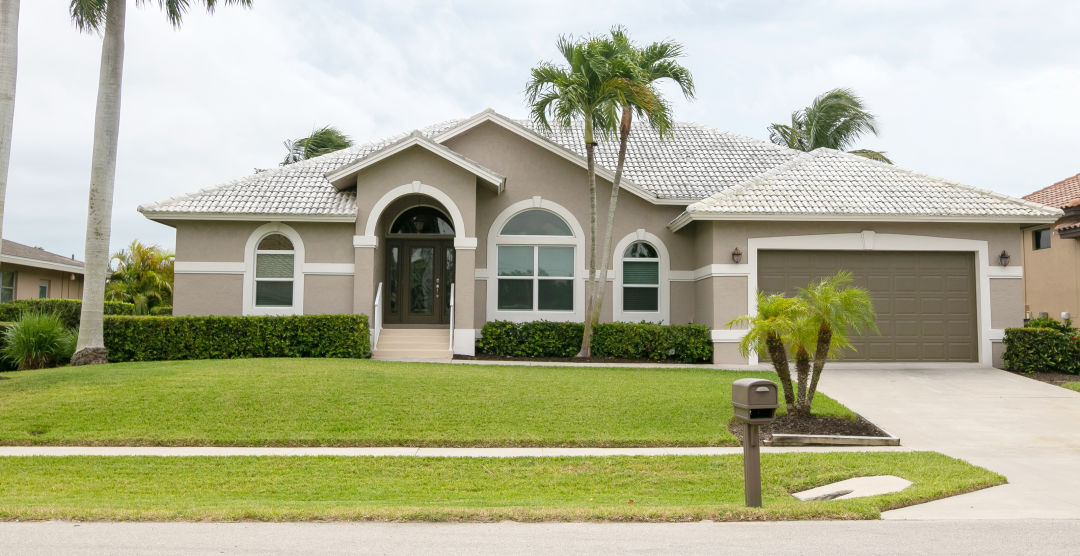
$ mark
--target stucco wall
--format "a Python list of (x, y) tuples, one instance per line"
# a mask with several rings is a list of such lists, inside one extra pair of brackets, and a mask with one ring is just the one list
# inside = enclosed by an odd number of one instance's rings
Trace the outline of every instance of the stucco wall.
[(1062, 239), (1056, 233), (1052, 234), (1050, 247), (1046, 249), (1034, 250), (1033, 232), (1044, 227), (1023, 230), (1023, 249), (1022, 261), (1017, 261), (1013, 264), (1024, 264), (1024, 291), (1025, 303), (1034, 318), (1042, 311), (1055, 318), (1060, 318), (1061, 312), (1069, 312), (1074, 320), (1080, 320), (1080, 258), (1080, 239)]
[(230, 275), (210, 274), (181, 274), (174, 275), (174, 289), (173, 314), (178, 316), (191, 315), (242, 315), (243, 276), (235, 274)]
[(39, 285), (42, 280), (49, 281), (49, 298), (60, 299), (80, 299), (82, 292), (83, 275), (68, 272), (44, 269), (34, 267), (5, 263), (0, 268), (4, 271), (12, 271), (16, 273), (16, 279), (14, 299), (35, 299), (39, 297)]

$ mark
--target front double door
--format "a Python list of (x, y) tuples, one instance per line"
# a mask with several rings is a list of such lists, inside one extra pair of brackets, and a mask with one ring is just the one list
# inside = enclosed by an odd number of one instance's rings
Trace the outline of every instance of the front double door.
[(387, 287), (386, 292), (387, 297), (384, 307), (384, 322), (395, 324), (426, 324), (430, 325), (449, 324), (451, 288), (454, 281), (455, 253), (452, 239), (388, 239), (387, 244), (386, 279)]

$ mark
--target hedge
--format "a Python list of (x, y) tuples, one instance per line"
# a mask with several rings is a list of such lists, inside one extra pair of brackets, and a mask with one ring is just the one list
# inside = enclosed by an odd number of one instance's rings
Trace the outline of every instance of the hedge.
[[(81, 316), (81, 300), (73, 299), (53, 299), (29, 299), (0, 304), (0, 322), (15, 322), (24, 311), (31, 311), (41, 313), (52, 313), (58, 316), (66, 327), (78, 329)], [(106, 301), (104, 305), (104, 314), (109, 315), (135, 315), (135, 305), (131, 303)]]
[[(17, 365), (11, 361), (4, 357), (0, 357), (0, 372), (15, 370), (17, 369)], [(2, 349), (4, 345), (4, 336), (7, 328), (13, 325), (13, 322), (0, 322), (0, 349)]]
[[(700, 325), (663, 325), (648, 323), (630, 323), (615, 322), (598, 324), (595, 328), (592, 345), (592, 356), (625, 359), (675, 360), (688, 363), (712, 361), (713, 348), (710, 333), (707, 327)], [(490, 321), (483, 326), (477, 348), (480, 353), (506, 357), (573, 357), (580, 349), (584, 328), (581, 323), (538, 321), (515, 323), (507, 321)]]
[(1051, 328), (1030, 327), (1028, 328), (1009, 328), (1005, 330), (1004, 341), (1006, 348), (1002, 358), (1006, 369), (1010, 371), (1027, 373), (1044, 372), (1057, 372), (1075, 374), (1080, 374), (1080, 342), (1075, 335), (1065, 334)]
[(305, 315), (301, 316), (187, 316), (180, 317), (130, 316), (107, 316), (104, 322), (104, 337), (109, 360), (113, 362), (164, 360), (288, 357), (366, 358), (370, 356), (368, 321), (365, 315)]

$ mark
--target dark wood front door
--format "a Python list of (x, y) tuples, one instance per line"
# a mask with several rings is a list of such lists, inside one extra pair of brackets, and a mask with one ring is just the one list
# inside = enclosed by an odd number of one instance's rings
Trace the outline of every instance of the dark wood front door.
[(449, 324), (449, 307), (451, 287), (454, 280), (455, 254), (452, 239), (388, 239), (386, 269), (387, 298), (384, 305), (384, 322), (394, 324)]

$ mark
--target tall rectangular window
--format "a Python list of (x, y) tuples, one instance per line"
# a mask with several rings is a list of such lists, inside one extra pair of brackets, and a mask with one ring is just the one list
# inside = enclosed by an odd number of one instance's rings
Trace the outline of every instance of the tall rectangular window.
[(15, 297), (15, 293), (16, 273), (13, 271), (0, 271), (0, 303), (5, 303), (14, 301)]
[(632, 244), (624, 251), (622, 264), (623, 300), (623, 312), (657, 312), (659, 308), (659, 255), (653, 246), (643, 241), (639, 241)]
[(1033, 233), (1033, 246), (1034, 250), (1048, 249), (1051, 245), (1051, 240), (1052, 230), (1048, 228), (1047, 229), (1035, 230)]
[(44, 299), (49, 297), (49, 290), (50, 282), (47, 280), (39, 280), (39, 293), (38, 297)]

